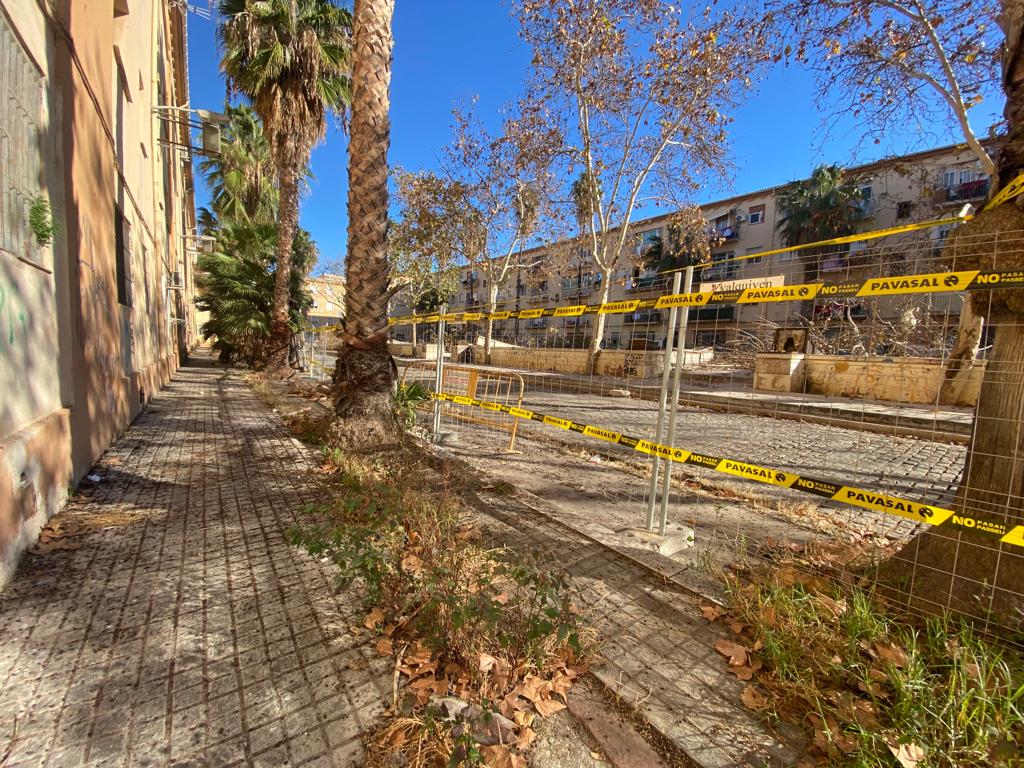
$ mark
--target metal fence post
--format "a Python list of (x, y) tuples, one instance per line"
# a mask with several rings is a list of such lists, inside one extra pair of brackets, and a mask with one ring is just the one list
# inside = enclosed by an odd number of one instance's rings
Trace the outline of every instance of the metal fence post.
[(322, 338), (321, 374), (322, 378), (333, 378), (333, 372), (330, 372), (326, 364), (327, 360), (327, 346), (328, 330), (321, 334)]
[[(666, 338), (663, 369), (659, 401), (659, 406), (655, 442), (660, 443), (663, 436), (664, 422), (675, 330), (678, 309), (673, 305), (670, 309)], [(652, 454), (651, 472), (646, 509), (645, 527), (648, 531), (652, 531), (654, 527), (654, 518), (655, 498), (658, 486), (658, 474), (660, 457), (656, 454)], [(672, 293), (679, 293), (680, 287), (681, 273), (677, 271), (673, 276), (673, 282)]]
[[(444, 342), (445, 322), (443, 318), (447, 311), (447, 303), (440, 308), (437, 330), (436, 355), (435, 392), (440, 394), (443, 384)], [(439, 440), (441, 421), (441, 410), (442, 404), (440, 400), (435, 399), (434, 404), (432, 441), (436, 444)]]
[[(678, 331), (679, 338), (676, 350), (676, 366), (674, 374), (668, 425), (668, 446), (673, 449), (675, 445), (675, 427), (679, 401), (681, 381), (681, 372), (685, 361), (686, 341), (685, 337), (687, 328), (689, 309), (683, 309)], [(659, 533), (664, 536), (667, 524), (668, 505), (671, 488), (672, 461), (666, 458), (662, 481)], [(688, 266), (685, 272), (684, 293), (691, 293), (693, 284), (694, 266)]]

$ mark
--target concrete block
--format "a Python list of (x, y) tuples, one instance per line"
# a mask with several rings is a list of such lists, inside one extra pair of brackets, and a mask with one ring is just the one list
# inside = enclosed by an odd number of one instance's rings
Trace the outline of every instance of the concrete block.
[(675, 523), (669, 523), (663, 536), (656, 531), (648, 531), (642, 528), (628, 529), (621, 534), (630, 545), (646, 549), (666, 557), (670, 557), (679, 552), (694, 545), (694, 530), (687, 526)]

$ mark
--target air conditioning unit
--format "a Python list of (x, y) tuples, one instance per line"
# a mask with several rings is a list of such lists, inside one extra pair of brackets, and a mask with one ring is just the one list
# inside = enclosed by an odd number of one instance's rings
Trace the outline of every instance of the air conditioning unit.
[(735, 217), (735, 221), (737, 224), (742, 223), (746, 220), (745, 216), (741, 214), (737, 214)]

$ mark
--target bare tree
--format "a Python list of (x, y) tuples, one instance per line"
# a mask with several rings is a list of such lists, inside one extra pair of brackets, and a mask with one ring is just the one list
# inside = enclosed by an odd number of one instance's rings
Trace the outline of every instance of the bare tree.
[[(531, 266), (523, 261), (525, 246), (537, 233), (547, 207), (552, 180), (549, 168), (558, 137), (537, 112), (522, 111), (504, 121), (501, 132), (494, 134), (488, 131), (476, 113), (475, 104), (466, 110), (453, 110), (453, 140), (445, 150), (442, 165), (445, 173), (457, 184), (462, 196), (459, 202), (464, 220), (463, 257), (480, 270), (486, 283), (482, 303), (487, 314), (495, 311), (500, 290), (519, 270)], [(484, 357), (489, 364), (494, 322), (489, 316), (485, 326)]]
[[(936, 126), (943, 126), (961, 135), (997, 188), (996, 163), (979, 138), (979, 129), (971, 122), (971, 109), (998, 90), (1001, 52), (997, 0), (769, 0), (769, 21), (775, 20), (785, 53), (815, 71), (820, 97), (839, 105), (837, 112), (852, 114), (876, 142), (891, 129), (912, 123), (922, 135), (934, 134)], [(973, 311), (971, 302), (965, 301), (960, 315), (958, 339), (949, 359), (943, 396), (949, 397), (969, 374), (979, 350), (984, 320)]]
[[(442, 305), (457, 288), (460, 251), (458, 245), (461, 211), (458, 207), (460, 195), (447, 193), (448, 182), (433, 174), (398, 170), (393, 174), (401, 219), (391, 224), (388, 237), (388, 251), (392, 282), (414, 312), (431, 310)], [(417, 323), (412, 323), (412, 344), (416, 344)]]
[[(630, 225), (636, 211), (656, 196), (655, 192), (691, 193), (708, 174), (725, 172), (727, 110), (735, 104), (764, 52), (764, 38), (722, 9), (694, 18), (685, 18), (680, 6), (657, 0), (516, 0), (514, 7), (521, 26), (521, 34), (534, 50), (528, 99), (542, 106), (559, 121), (564, 140), (558, 154), (575, 182), (569, 196), (582, 223), (594, 268), (602, 275), (601, 302), (607, 302), (613, 273), (633, 256)], [(593, 366), (604, 336), (605, 315), (597, 315), (590, 345)]]

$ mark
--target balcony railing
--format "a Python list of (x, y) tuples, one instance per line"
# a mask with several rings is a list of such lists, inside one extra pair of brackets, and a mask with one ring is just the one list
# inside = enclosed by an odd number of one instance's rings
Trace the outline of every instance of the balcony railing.
[(736, 222), (730, 224), (716, 225), (707, 231), (710, 238), (726, 242), (733, 241), (739, 238), (739, 226)]
[(961, 183), (953, 186), (940, 188), (936, 191), (934, 199), (936, 203), (977, 200), (988, 198), (990, 179), (985, 178)]
[(652, 310), (643, 310), (628, 314), (624, 317), (624, 322), (628, 324), (660, 324), (662, 321), (662, 315), (660, 311)]
[(858, 219), (865, 219), (873, 217), (876, 215), (877, 209), (876, 200), (873, 198), (867, 198), (857, 201), (855, 204), (856, 212), (855, 217)]
[(688, 319), (691, 321), (731, 321), (735, 319), (735, 311), (736, 307), (733, 305), (723, 305), (698, 308), (691, 308), (688, 312)]
[(662, 291), (667, 289), (669, 285), (669, 279), (662, 275), (651, 275), (633, 278), (626, 290), (639, 292), (659, 290)]

